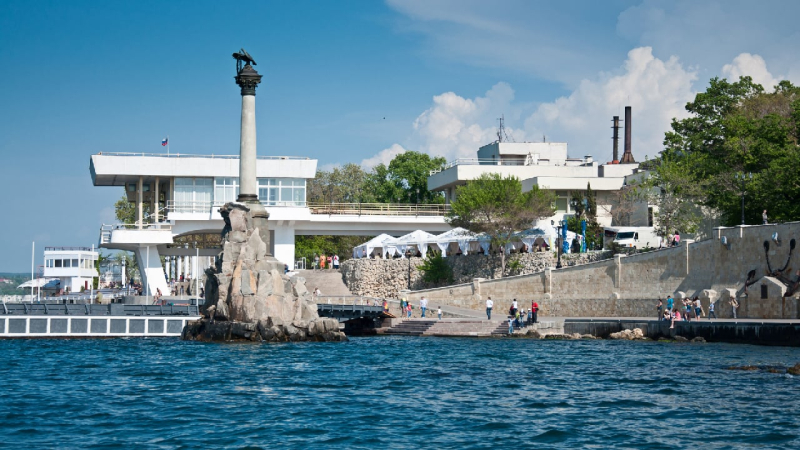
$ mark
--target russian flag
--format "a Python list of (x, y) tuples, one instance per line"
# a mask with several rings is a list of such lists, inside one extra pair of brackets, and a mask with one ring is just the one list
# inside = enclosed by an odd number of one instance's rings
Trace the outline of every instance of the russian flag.
[(162, 140), (162, 144), (161, 145), (163, 146), (167, 146), (168, 144), (168, 138), (166, 138)]

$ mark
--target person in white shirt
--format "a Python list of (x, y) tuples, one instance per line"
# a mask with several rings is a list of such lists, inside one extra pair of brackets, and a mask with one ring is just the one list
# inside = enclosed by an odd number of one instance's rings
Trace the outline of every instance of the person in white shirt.
[(493, 302), (491, 298), (492, 297), (488, 297), (486, 301), (486, 307), (487, 319), (491, 321), (491, 315), (493, 306)]
[(426, 317), (426, 312), (428, 304), (428, 300), (423, 296), (420, 300), (421, 317), (424, 318)]

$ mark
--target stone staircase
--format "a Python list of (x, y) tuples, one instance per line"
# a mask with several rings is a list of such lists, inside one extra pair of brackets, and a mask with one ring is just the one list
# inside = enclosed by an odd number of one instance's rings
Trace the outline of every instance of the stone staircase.
[(393, 327), (381, 331), (380, 334), (393, 335), (418, 336), (460, 336), (483, 337), (499, 336), (506, 335), (508, 330), (507, 322), (494, 320), (494, 321), (474, 319), (457, 319), (427, 320), (414, 319), (410, 320), (405, 320)]
[(426, 331), (423, 335), (436, 336), (461, 336), (484, 337), (507, 335), (508, 330), (507, 322), (502, 321), (476, 320), (448, 320), (438, 321)]
[(398, 325), (385, 330), (382, 334), (391, 335), (420, 336), (426, 333), (427, 330), (436, 324), (437, 320), (421, 320), (414, 319), (410, 320), (405, 320)]

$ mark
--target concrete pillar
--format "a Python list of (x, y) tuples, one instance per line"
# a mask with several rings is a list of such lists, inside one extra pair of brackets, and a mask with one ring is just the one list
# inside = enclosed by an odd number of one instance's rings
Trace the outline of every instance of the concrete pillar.
[(181, 273), (183, 273), (182, 263), (182, 259), (180, 256), (176, 256), (176, 272), (175, 279), (179, 280), (180, 278)]
[(614, 254), (615, 264), (615, 288), (619, 289), (620, 287), (621, 289), (621, 261), (624, 256), (625, 255), (620, 254), (616, 254), (615, 256)]
[(160, 289), (163, 294), (169, 291), (164, 275), (164, 271), (161, 265), (157, 245), (150, 246), (140, 247), (136, 249), (135, 253), (139, 267), (145, 294), (149, 292), (149, 295), (155, 295), (156, 289)]
[(141, 230), (143, 226), (143, 178), (141, 175), (138, 180), (137, 187), (136, 215), (136, 221), (139, 229)]
[(240, 202), (257, 202), (256, 165), (256, 139), (255, 102), (256, 88), (262, 78), (249, 63), (243, 67), (237, 66), (236, 82), (241, 88), (242, 101), (241, 118), (240, 151), (240, 161), (239, 180), (240, 192), (237, 199)]
[(255, 95), (242, 95), (240, 153), (240, 175), (239, 179), (240, 191), (237, 201), (243, 201), (257, 199), (256, 168), (256, 135), (255, 112)]
[(274, 229), (274, 255), (277, 260), (284, 264), (287, 264), (290, 268), (294, 267), (295, 245), (295, 231), (293, 227), (284, 223), (276, 226)]
[(165, 259), (165, 267), (166, 277), (168, 281), (171, 277), (171, 263), (170, 258), (168, 255)]
[(154, 210), (153, 208), (154, 216), (154, 223), (159, 223), (159, 209), (160, 203), (159, 205), (160, 182), (160, 178), (156, 176), (155, 183), (153, 192), (153, 196)]

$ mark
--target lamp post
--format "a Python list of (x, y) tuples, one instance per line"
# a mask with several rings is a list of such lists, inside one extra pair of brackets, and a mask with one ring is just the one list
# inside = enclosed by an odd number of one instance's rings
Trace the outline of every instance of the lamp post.
[(745, 193), (745, 182), (753, 179), (752, 173), (744, 174), (746, 173), (742, 172), (734, 175), (735, 179), (739, 180), (741, 183), (741, 224), (745, 226), (745, 211), (744, 207)]
[(557, 238), (557, 260), (556, 269), (562, 268), (561, 258), (562, 246), (561, 239), (562, 239), (561, 235), (562, 221), (559, 221), (557, 226), (552, 219), (551, 221), (551, 225), (555, 225), (557, 230), (558, 237)]

